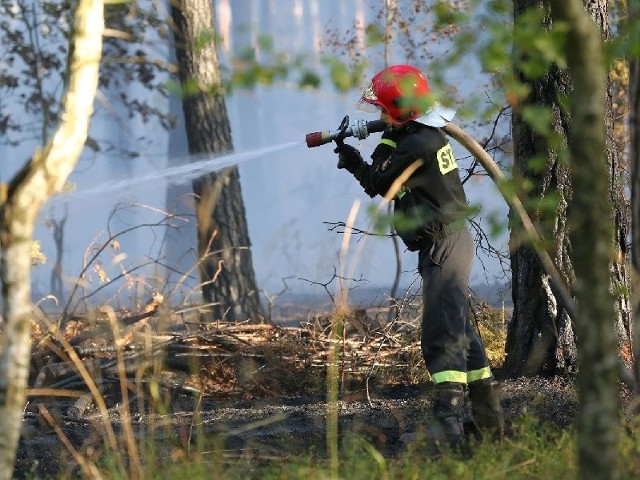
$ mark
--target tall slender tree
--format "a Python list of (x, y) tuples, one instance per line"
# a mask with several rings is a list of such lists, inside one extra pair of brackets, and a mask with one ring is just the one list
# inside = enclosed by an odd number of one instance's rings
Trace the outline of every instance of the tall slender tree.
[[(574, 320), (580, 366), (577, 379), (579, 409), (577, 417), (579, 478), (604, 480), (617, 478), (617, 449), (619, 432), (617, 359), (615, 323), (616, 316), (610, 282), (612, 254), (616, 247), (611, 240), (613, 235), (611, 182), (607, 180), (611, 166), (606, 160), (606, 133), (610, 132), (610, 126), (605, 124), (607, 106), (605, 62), (600, 31), (579, 0), (551, 0), (553, 19), (568, 24), (568, 30), (565, 50), (573, 87), (569, 101), (572, 122), (568, 140), (573, 198), (568, 220), (572, 259), (577, 281), (573, 285), (579, 312)], [(602, 15), (604, 6), (588, 1), (589, 13)]]
[[(527, 196), (540, 201), (529, 211), (548, 243), (547, 248), (567, 286), (572, 290), (575, 285), (575, 271), (572, 254), (572, 241), (567, 218), (574, 201), (571, 170), (566, 159), (561, 157), (558, 147), (567, 142), (572, 123), (571, 115), (566, 106), (566, 98), (573, 92), (573, 81), (568, 71), (554, 63), (545, 74), (533, 80), (519, 69), (516, 74), (522, 82), (529, 85), (530, 93), (514, 111), (512, 128), (514, 144), (514, 174), (532, 186)], [(523, 244), (514, 227), (510, 240), (514, 310), (507, 337), (505, 371), (512, 376), (563, 372), (576, 369), (578, 362), (574, 324), (558, 301), (531, 247)], [(610, 290), (615, 293), (616, 313), (615, 327), (621, 344), (629, 345), (629, 329), (628, 274), (625, 264), (627, 253), (626, 241), (629, 228), (627, 207), (624, 197), (624, 169), (613, 142), (612, 100), (609, 88), (605, 96), (607, 141), (606, 158), (601, 159), (606, 165), (609, 182), (606, 200), (614, 206), (609, 220), (614, 227), (610, 245), (616, 252), (611, 261), (609, 272)], [(543, 12), (540, 30), (549, 31), (552, 25), (549, 0), (513, 0), (515, 24), (532, 8)], [(527, 107), (544, 106), (551, 114), (551, 136), (532, 127), (530, 120), (523, 115)], [(589, 0), (584, 5), (606, 40), (609, 35), (606, 0)], [(515, 52), (522, 57), (527, 55), (526, 49), (520, 48)], [(556, 198), (552, 208), (548, 209), (550, 198)]]
[(102, 52), (102, 35), (104, 28), (103, 4), (102, 0), (80, 0), (77, 4), (68, 65), (68, 89), (64, 99), (62, 119), (52, 137), (11, 180), (8, 185), (0, 185), (0, 276), (2, 287), (4, 324), (0, 360), (0, 414), (3, 424), (0, 434), (0, 480), (12, 478), (16, 451), (22, 423), (22, 414), (26, 397), (25, 393), (29, 372), (30, 355), (31, 299), (30, 277), (32, 236), (39, 210), (49, 195), (60, 190), (75, 166), (87, 138), (88, 127), (98, 83), (99, 64)]
[[(201, 177), (193, 182), (196, 205), (197, 237), (203, 295), (211, 307), (211, 319), (244, 320), (248, 318), (256, 319), (263, 316), (252, 261), (247, 223), (242, 195), (238, 167), (234, 166)], [(172, 4), (172, 17), (175, 24), (175, 48), (180, 80), (184, 87), (183, 108), (190, 154), (223, 154), (233, 151), (233, 145), (222, 86), (221, 75), (214, 39), (215, 26), (212, 2), (207, 0), (183, 0)]]
[[(629, 94), (630, 120), (629, 124), (630, 140), (631, 182), (632, 228), (632, 250), (631, 254), (632, 264), (632, 274), (633, 282), (632, 286), (633, 300), (633, 322), (635, 369), (636, 388), (640, 390), (640, 51), (629, 58), (629, 71), (630, 79)], [(630, 0), (628, 6), (629, 27), (637, 26), (640, 21), (640, 0)]]

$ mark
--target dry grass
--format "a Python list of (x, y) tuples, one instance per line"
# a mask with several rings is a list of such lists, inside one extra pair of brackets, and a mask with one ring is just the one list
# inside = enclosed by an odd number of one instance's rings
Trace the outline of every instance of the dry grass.
[[(150, 374), (163, 375), (165, 387), (177, 383), (176, 375), (180, 376), (180, 383), (205, 396), (269, 397), (325, 394), (329, 348), (336, 340), (339, 345), (338, 370), (341, 388), (359, 388), (372, 384), (383, 386), (420, 384), (429, 380), (420, 349), (419, 304), (403, 308), (399, 317), (388, 322), (388, 309), (379, 307), (355, 308), (345, 312), (343, 325), (335, 341), (330, 338), (332, 319), (330, 314), (321, 312), (311, 316), (297, 327), (284, 327), (268, 324), (231, 323), (191, 324), (182, 317), (161, 309), (131, 325), (122, 324), (122, 315), (115, 319), (117, 325), (109, 326), (95, 313), (76, 318), (66, 323), (56, 335), (70, 343), (86, 365), (110, 365), (109, 360), (115, 361), (119, 349), (130, 373), (128, 380), (134, 383)], [(477, 304), (471, 309), (470, 319), (478, 329), (485, 344), (492, 367), (500, 367), (504, 359), (505, 332), (500, 311), (483, 304)], [(47, 377), (38, 368), (59, 368), (66, 358), (60, 358), (55, 346), (59, 344), (49, 331), (54, 323), (42, 318), (32, 325), (34, 350), (33, 377)], [(55, 382), (38, 386), (55, 388)], [(127, 318), (131, 318), (131, 312), (126, 312)]]
[[(260, 402), (300, 397), (322, 399), (327, 395), (330, 348), (337, 347), (335, 369), (339, 398), (348, 398), (355, 391), (357, 398), (368, 399), (370, 406), (369, 389), (426, 384), (429, 380), (420, 349), (420, 306), (418, 302), (402, 306), (398, 317), (390, 319), (388, 307), (352, 308), (343, 311), (342, 324), (332, 336), (333, 316), (325, 311), (310, 315), (298, 326), (286, 327), (269, 324), (225, 323), (198, 324), (195, 318), (187, 318), (162, 307), (144, 315), (105, 308), (69, 320), (57, 331), (54, 319), (39, 318), (33, 324), (33, 349), (32, 378), (36, 379), (27, 412), (38, 417), (44, 411), (52, 412), (47, 421), (51, 426), (65, 418), (90, 419), (102, 433), (78, 451), (70, 450), (73, 457), (101, 451), (123, 456), (117, 460), (116, 470), (141, 478), (140, 463), (129, 464), (128, 458), (144, 447), (130, 423), (133, 417), (155, 413), (169, 414), (189, 403), (175, 400), (190, 395), (196, 417), (205, 402), (210, 406), (215, 400)], [(473, 310), (489, 352), (498, 352), (505, 341), (497, 322), (501, 315), (485, 306)], [(123, 430), (124, 437), (116, 440), (109, 427), (114, 418)], [(82, 469), (94, 469), (93, 460), (87, 460)], [(67, 399), (56, 395), (56, 391), (62, 395), (71, 392), (74, 396)], [(491, 359), (499, 365), (500, 355)]]
[(472, 307), (471, 319), (477, 329), (484, 344), (490, 363), (493, 368), (498, 368), (503, 365), (505, 358), (506, 330), (506, 326), (504, 322), (504, 315), (503, 311), (481, 302), (479, 302)]

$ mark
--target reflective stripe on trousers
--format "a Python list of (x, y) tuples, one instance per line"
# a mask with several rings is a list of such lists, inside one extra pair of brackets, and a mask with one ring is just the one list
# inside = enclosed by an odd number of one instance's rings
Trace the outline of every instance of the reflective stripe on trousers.
[(449, 382), (464, 383), (491, 377), (491, 373), (485, 350), (477, 333), (467, 318), (468, 308), (469, 279), (475, 251), (472, 237), (465, 227), (433, 242), (432, 248), (420, 251), (419, 268), (423, 281), (423, 308), (421, 346), (426, 365), (435, 383)]

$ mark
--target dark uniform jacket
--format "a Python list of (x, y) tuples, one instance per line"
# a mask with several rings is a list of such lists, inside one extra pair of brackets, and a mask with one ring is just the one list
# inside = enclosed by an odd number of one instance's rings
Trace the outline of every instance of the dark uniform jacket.
[[(453, 228), (462, 228), (468, 208), (467, 201), (458, 171), (457, 164), (450, 145), (445, 135), (440, 129), (427, 126), (417, 122), (411, 122), (393, 133), (383, 135), (382, 143), (377, 147), (371, 156), (373, 161), (371, 165), (364, 163), (353, 173), (371, 197), (387, 194), (395, 179), (418, 159), (424, 162), (395, 194), (395, 210), (394, 221), (396, 230), (409, 250), (414, 251), (430, 247), (434, 240), (445, 235)], [(395, 142), (396, 148), (389, 144)]]

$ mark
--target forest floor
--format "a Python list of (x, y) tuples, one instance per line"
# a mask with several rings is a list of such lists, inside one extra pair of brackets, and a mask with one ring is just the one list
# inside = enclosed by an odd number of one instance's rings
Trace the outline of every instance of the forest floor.
[[(336, 370), (339, 377), (338, 408), (339, 439), (361, 434), (385, 456), (397, 456), (403, 447), (398, 437), (423, 425), (430, 417), (433, 389), (421, 363), (416, 322), (395, 323), (391, 326), (378, 321), (380, 312), (358, 311), (345, 320), (344, 336), (332, 337), (329, 317), (319, 315), (296, 321), (294, 326), (236, 324), (194, 325), (188, 328), (172, 314), (165, 317), (173, 320), (158, 333), (162, 317), (157, 311), (142, 320), (118, 313), (119, 327), (116, 340), (85, 333), (100, 331), (105, 322), (83, 319), (67, 325), (63, 335), (50, 339), (35, 327), (31, 390), (17, 457), (16, 478), (71, 475), (78, 470), (73, 451), (85, 458), (96, 459), (107, 442), (110, 427), (120, 443), (129, 430), (142, 444), (151, 438), (168, 449), (167, 454), (181, 456), (199, 439), (215, 440), (220, 453), (230, 459), (286, 458), (297, 455), (324, 455), (326, 447), (328, 357), (333, 345), (341, 348)], [(507, 429), (525, 413), (564, 428), (572, 425), (576, 412), (576, 394), (573, 378), (556, 376), (501, 380)], [(88, 369), (104, 403), (102, 410), (87, 387), (88, 379), (78, 372), (78, 361)], [(630, 393), (621, 385), (620, 406), (628, 405)], [(68, 354), (72, 344), (79, 357), (75, 364)], [(128, 401), (123, 401), (123, 383), (127, 383)], [(113, 320), (115, 311), (105, 315)]]

